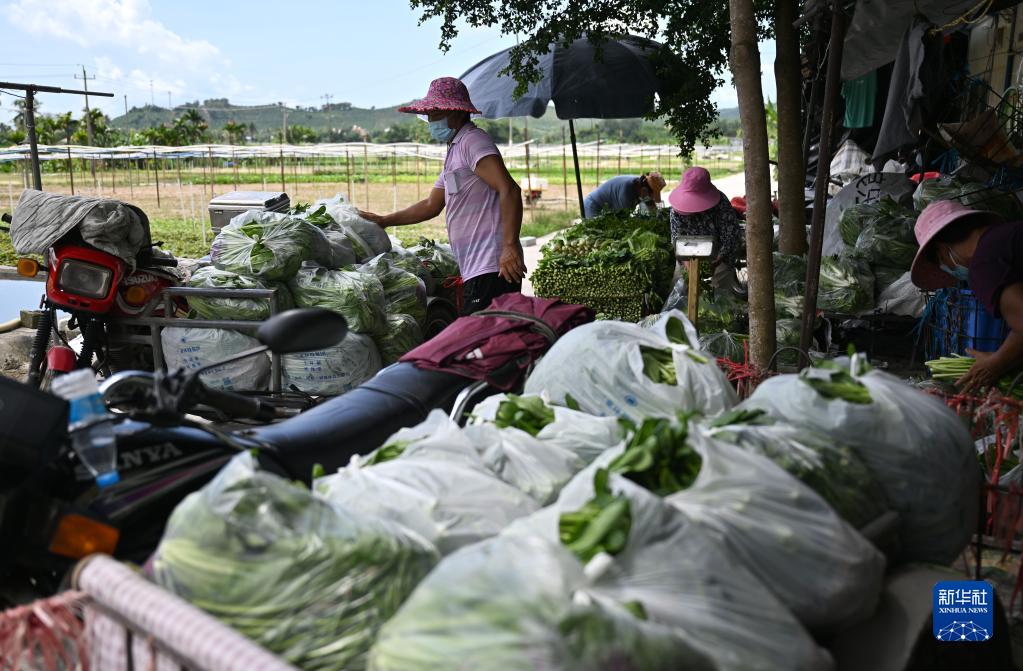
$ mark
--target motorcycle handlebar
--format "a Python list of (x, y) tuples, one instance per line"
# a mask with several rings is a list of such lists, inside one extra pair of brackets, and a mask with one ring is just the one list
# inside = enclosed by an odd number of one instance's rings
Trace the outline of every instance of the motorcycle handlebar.
[(251, 419), (261, 421), (272, 421), (276, 416), (275, 408), (271, 405), (264, 403), (260, 399), (239, 394), (233, 392), (204, 388), (201, 394), (201, 402), (211, 406), (234, 418), (243, 419)]

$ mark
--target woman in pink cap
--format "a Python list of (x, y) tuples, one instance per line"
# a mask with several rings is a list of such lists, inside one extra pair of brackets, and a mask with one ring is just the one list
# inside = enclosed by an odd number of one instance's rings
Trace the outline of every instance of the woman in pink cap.
[(673, 239), (683, 236), (714, 236), (715, 244), (712, 260), (713, 271), (712, 284), (716, 292), (720, 290), (739, 293), (735, 269), (735, 255), (741, 236), (741, 230), (736, 213), (726, 196), (713, 185), (708, 171), (701, 167), (692, 167), (686, 171), (679, 186), (669, 194), (671, 235)]
[(433, 80), (424, 99), (399, 108), (400, 112), (414, 113), (428, 116), (431, 137), (449, 146), (443, 168), (427, 198), (405, 209), (386, 215), (363, 212), (365, 218), (383, 227), (415, 224), (437, 217), (446, 207), (446, 223), (449, 241), (458, 264), (463, 284), (463, 314), (469, 314), (488, 307), (492, 299), (504, 293), (519, 292), (526, 270), (519, 238), (522, 220), (521, 190), (508, 172), (496, 145), (486, 132), (470, 122), (470, 114), (481, 114), (471, 102), (468, 91), (460, 80), (450, 77)]
[(963, 391), (992, 386), (1006, 373), (1023, 365), (1023, 227), (1017, 222), (1006, 223), (993, 213), (971, 209), (954, 200), (943, 200), (931, 204), (920, 215), (915, 226), (915, 235), (920, 246), (911, 268), (911, 279), (920, 289), (931, 290), (967, 283), (977, 298), (989, 313), (1006, 321), (1011, 331), (996, 352), (967, 351), (976, 361), (971, 370), (956, 383)]

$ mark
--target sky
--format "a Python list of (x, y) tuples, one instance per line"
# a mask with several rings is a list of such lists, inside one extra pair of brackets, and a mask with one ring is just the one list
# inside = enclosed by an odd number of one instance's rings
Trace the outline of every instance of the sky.
[[(457, 76), (488, 55), (514, 44), (515, 36), (502, 36), (497, 30), (463, 27), (447, 55), (439, 50), (441, 21), (435, 19), (421, 26), (407, 0), (278, 1), (250, 0), (244, 3), (215, 0), (0, 0), (0, 15), (5, 47), (0, 58), (0, 80), (80, 89), (83, 64), (90, 89), (115, 93), (115, 98), (90, 98), (91, 103), (113, 118), (124, 112), (126, 95), (129, 108), (152, 102), (162, 107), (211, 98), (228, 98), (234, 104), (257, 105), (282, 101), (291, 106), (320, 106), (329, 94), (331, 102), (349, 102), (358, 107), (391, 106), (424, 95), (430, 79), (447, 75)], [(84, 102), (69, 95), (40, 94), (41, 112), (80, 111)], [(772, 43), (762, 45), (765, 96), (775, 98)], [(737, 106), (734, 88), (727, 82), (713, 97), (721, 108)], [(11, 95), (0, 95), (0, 121), (8, 121), (16, 113)]]

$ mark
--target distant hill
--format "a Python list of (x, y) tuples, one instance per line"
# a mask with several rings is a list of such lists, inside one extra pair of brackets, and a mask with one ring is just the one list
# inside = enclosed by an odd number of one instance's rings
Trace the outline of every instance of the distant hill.
[[(256, 140), (269, 140), (274, 132), (283, 126), (283, 108), (274, 104), (251, 106), (234, 105), (226, 99), (209, 99), (201, 102), (197, 101), (169, 109), (153, 105), (133, 107), (128, 113), (110, 120), (114, 128), (136, 130), (170, 123), (188, 109), (196, 109), (206, 120), (211, 130), (221, 130), (227, 122), (232, 120), (250, 127), (249, 136)], [(382, 108), (359, 108), (346, 103), (335, 103), (328, 108), (287, 108), (287, 122), (289, 126), (302, 125), (321, 133), (329, 128), (348, 129), (357, 126), (372, 133), (410, 122), (416, 117), (396, 111), (398, 106)], [(562, 128), (567, 126), (567, 122), (557, 119), (553, 108), (549, 108), (541, 119), (514, 118), (513, 124), (517, 141), (528, 125), (529, 137), (553, 139), (560, 136)], [(665, 132), (662, 122), (643, 121), (638, 124), (644, 127), (651, 136)], [(593, 134), (593, 120), (580, 120), (575, 123), (578, 133)], [(725, 109), (720, 112), (721, 120), (738, 119), (738, 109)], [(489, 123), (506, 125), (507, 121), (498, 120)]]

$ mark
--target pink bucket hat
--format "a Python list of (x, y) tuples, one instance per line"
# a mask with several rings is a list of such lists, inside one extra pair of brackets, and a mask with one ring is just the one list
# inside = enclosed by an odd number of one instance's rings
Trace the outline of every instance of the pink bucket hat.
[(987, 223), (995, 223), (1000, 220), (994, 213), (972, 209), (955, 200), (942, 200), (931, 203), (923, 210), (916, 222), (914, 231), (919, 247), (911, 267), (911, 281), (918, 287), (925, 290), (931, 290), (954, 285), (956, 280), (942, 270), (939, 265), (929, 259), (927, 246), (939, 232), (948, 226), (967, 217), (982, 217), (991, 220)]
[(710, 173), (703, 167), (692, 167), (686, 171), (679, 185), (669, 195), (669, 203), (674, 210), (683, 215), (700, 213), (708, 210), (717, 205), (721, 197), (721, 193), (711, 182)]
[(459, 79), (451, 77), (442, 77), (432, 81), (426, 96), (422, 99), (398, 108), (398, 112), (424, 114), (437, 111), (462, 111), (477, 115), (482, 113), (472, 104), (467, 88)]

